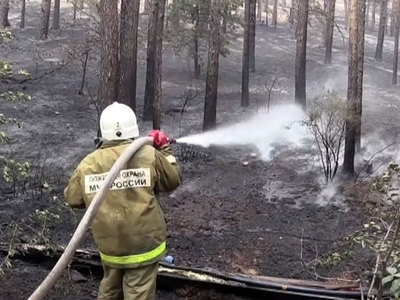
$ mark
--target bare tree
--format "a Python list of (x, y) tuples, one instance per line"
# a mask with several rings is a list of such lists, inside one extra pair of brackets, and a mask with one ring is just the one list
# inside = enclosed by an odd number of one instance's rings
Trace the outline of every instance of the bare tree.
[(120, 50), (119, 73), (119, 90), (118, 98), (120, 102), (129, 105), (135, 112), (136, 108), (136, 90), (137, 68), (137, 43), (138, 31), (139, 9), (139, 1), (131, 0), (122, 0), (121, 3), (120, 32)]
[(335, 13), (335, 1), (337, 0), (325, 0), (325, 9), (326, 7), (325, 14), (326, 12), (325, 19), (325, 63), (330, 64), (332, 60), (332, 56), (333, 36), (334, 25)]
[(50, 16), (51, 0), (42, 0), (41, 3), (41, 15), (39, 29), (39, 33), (38, 37), (39, 39), (43, 40), (47, 39), (49, 30), (49, 20)]
[(249, 49), (249, 34), (250, 12), (250, 0), (245, 0), (245, 8), (244, 13), (245, 17), (244, 28), (243, 35), (244, 33), (243, 42), (242, 67), (242, 79), (241, 100), (241, 107), (245, 107), (249, 106)]
[(365, 27), (365, 0), (350, 0), (349, 13), (349, 40), (348, 63), (348, 70), (347, 109), (346, 122), (345, 147), (343, 169), (345, 173), (354, 173), (354, 160), (356, 151), (357, 137), (361, 131), (360, 132), (361, 123), (362, 91), (362, 84), (363, 70), (362, 66), (359, 65), (363, 63), (363, 58), (359, 57), (364, 55), (363, 45), (364, 41), (362, 36), (364, 34), (361, 22), (364, 22)]
[(394, 14), (394, 42), (395, 40), (394, 47), (393, 64), (392, 83), (393, 85), (397, 85), (397, 81), (398, 61), (399, 44), (400, 24), (400, 5), (399, 0), (394, 0), (393, 2)]
[(22, 0), (21, 3), (21, 14), (20, 27), (21, 29), (25, 28), (25, 23), (26, 7), (26, 0)]
[(348, 0), (344, 0), (344, 5), (345, 21), (345, 28), (348, 29), (349, 27), (349, 7)]
[(380, 62), (382, 61), (383, 50), (384, 38), (387, 24), (388, 8), (388, 0), (382, 0), (381, 3), (380, 21), (379, 24), (378, 38), (375, 55), (375, 59)]
[(107, 105), (112, 103), (118, 99), (118, 54), (119, 50), (118, 45), (119, 45), (118, 32), (118, 1), (105, 0), (101, 0), (98, 7), (99, 9), (101, 36), (101, 58), (100, 81), (100, 85), (99, 100), (101, 109)]
[(378, 0), (370, 0), (372, 1), (372, 5), (371, 22), (371, 31), (374, 31), (375, 27), (376, 19), (376, 1)]
[(299, 0), (298, 5), (297, 29), (296, 50), (295, 73), (295, 102), (301, 105), (304, 109), (306, 106), (306, 59), (307, 37), (308, 15), (308, 0)]
[(54, 4), (53, 19), (53, 23), (52, 28), (56, 30), (58, 30), (60, 27), (60, 0), (54, 0)]
[(159, 5), (158, 17), (157, 22), (157, 35), (156, 39), (157, 45), (156, 51), (155, 80), (155, 87), (153, 103), (153, 129), (161, 130), (161, 112), (162, 90), (162, 54), (163, 36), (163, 32), (165, 13), (165, 6), (166, 0), (160, 0)]
[(250, 0), (250, 9), (249, 30), (249, 66), (251, 71), (255, 73), (255, 45), (256, 25), (256, 0)]
[(257, 19), (260, 23), (261, 22), (262, 16), (262, 11), (263, 7), (262, 0), (257, 0)]
[(267, 28), (269, 25), (269, 0), (265, 0), (265, 6), (264, 10), (266, 14), (265, 20), (265, 24)]
[(151, 12), (149, 13), (148, 30), (147, 56), (146, 82), (145, 89), (144, 103), (143, 118), (144, 121), (151, 121), (153, 118), (153, 104), (155, 85), (155, 74), (156, 62), (157, 40), (157, 23), (159, 7), (160, 0), (151, 0)]
[(206, 85), (205, 100), (204, 113), (203, 130), (207, 130), (215, 127), (216, 123), (216, 108), (217, 102), (218, 80), (219, 61), (220, 43), (220, 38), (221, 2), (218, 0), (211, 0), (211, 10), (210, 33), (209, 39), (208, 60), (207, 74)]
[(9, 0), (0, 0), (0, 28), (5, 28), (10, 26), (9, 19), (8, 20), (9, 8)]
[(278, 0), (274, 0), (273, 10), (272, 19), (272, 24), (275, 29), (276, 29), (277, 25), (278, 11)]
[(364, 62), (364, 55), (365, 33), (366, 6), (366, 0), (358, 0), (358, 33), (358, 50), (357, 57), (358, 61), (357, 88), (357, 103), (356, 108), (357, 108), (355, 120), (355, 132), (356, 136), (355, 147), (356, 152), (359, 152), (361, 148), (361, 122), (362, 110), (363, 88), (363, 84)]
[[(193, 37), (194, 43), (193, 53), (194, 61), (194, 78), (198, 79), (200, 77), (201, 73), (201, 68), (199, 60), (199, 39), (200, 31), (199, 33), (200, 27), (199, 11), (199, 7), (197, 4), (193, 7), (194, 13), (193, 11), (194, 21), (194, 33)], [(227, 22), (226, 19), (228, 18), (227, 17), (224, 12), (224, 20), (223, 27), (226, 31)], [(225, 9), (227, 10), (225, 5), (224, 11), (225, 13)]]

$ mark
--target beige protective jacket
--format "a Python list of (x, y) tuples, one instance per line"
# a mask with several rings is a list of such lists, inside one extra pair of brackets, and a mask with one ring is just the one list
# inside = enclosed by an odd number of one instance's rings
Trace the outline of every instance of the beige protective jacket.
[[(92, 231), (103, 262), (111, 267), (122, 268), (132, 268), (153, 263), (161, 258), (166, 250), (166, 225), (163, 211), (158, 199), (158, 192), (171, 192), (181, 184), (181, 171), (169, 146), (160, 151), (151, 146), (146, 145), (136, 152), (127, 165), (119, 174), (115, 180), (92, 223)], [(104, 144), (98, 149), (85, 157), (73, 173), (65, 192), (66, 201), (73, 207), (88, 207), (112, 166), (132, 140)]]

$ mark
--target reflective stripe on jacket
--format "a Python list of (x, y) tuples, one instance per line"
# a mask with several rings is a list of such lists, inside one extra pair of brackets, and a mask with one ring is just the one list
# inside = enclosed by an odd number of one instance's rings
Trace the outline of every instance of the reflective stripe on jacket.
[[(160, 151), (150, 146), (144, 146), (132, 157), (114, 181), (92, 223), (92, 232), (103, 262), (108, 265), (119, 268), (135, 267), (152, 263), (159, 260), (164, 254), (166, 249), (166, 225), (163, 211), (158, 199), (158, 192), (170, 192), (180, 185), (182, 175), (169, 146)], [(112, 166), (131, 141), (122, 141), (114, 143), (107, 143), (84, 158), (72, 175), (65, 192), (66, 201), (73, 207), (88, 207)]]

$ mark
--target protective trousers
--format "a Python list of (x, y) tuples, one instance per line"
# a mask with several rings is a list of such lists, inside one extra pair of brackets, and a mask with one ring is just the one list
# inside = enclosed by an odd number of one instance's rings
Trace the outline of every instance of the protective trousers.
[(133, 269), (119, 269), (110, 267), (103, 264), (104, 275), (100, 285), (98, 296), (98, 300), (155, 300), (156, 284), (156, 279), (158, 271), (158, 263), (153, 264)]

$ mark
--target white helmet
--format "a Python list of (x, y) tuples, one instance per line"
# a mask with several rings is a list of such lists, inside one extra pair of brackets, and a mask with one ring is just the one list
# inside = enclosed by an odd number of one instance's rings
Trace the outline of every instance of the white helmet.
[(131, 138), (135, 138), (139, 136), (139, 131), (135, 114), (131, 108), (126, 105), (115, 102), (105, 108), (102, 113), (100, 117), (100, 127), (101, 133), (103, 138), (107, 140), (122, 140)]

